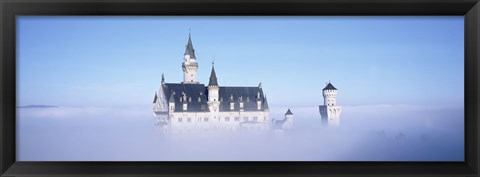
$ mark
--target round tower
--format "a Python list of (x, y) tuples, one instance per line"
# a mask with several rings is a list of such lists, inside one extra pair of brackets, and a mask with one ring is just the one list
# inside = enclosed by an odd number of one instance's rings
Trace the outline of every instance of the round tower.
[(338, 127), (340, 122), (339, 121), (340, 115), (342, 110), (341, 106), (338, 106), (336, 102), (337, 93), (337, 89), (329, 82), (328, 82), (325, 88), (323, 88), (324, 105), (320, 105), (319, 107), (319, 111), (321, 115), (322, 119), (322, 124), (335, 127)]
[(187, 43), (184, 55), (184, 59), (182, 64), (182, 68), (184, 75), (184, 79), (183, 83), (188, 84), (194, 84), (198, 83), (196, 80), (196, 75), (198, 68), (198, 64), (196, 60), (195, 51), (192, 44), (190, 32), (189, 35), (188, 43)]
[(329, 82), (325, 88), (323, 89), (324, 105), (327, 106), (334, 106), (338, 105), (336, 103), (337, 89)]

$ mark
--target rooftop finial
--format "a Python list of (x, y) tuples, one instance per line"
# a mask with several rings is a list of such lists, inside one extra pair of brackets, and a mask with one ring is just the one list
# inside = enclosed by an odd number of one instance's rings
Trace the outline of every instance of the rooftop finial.
[(191, 29), (189, 27), (189, 38), (191, 35)]
[(165, 83), (164, 73), (162, 73), (161, 80), (162, 78), (161, 83)]

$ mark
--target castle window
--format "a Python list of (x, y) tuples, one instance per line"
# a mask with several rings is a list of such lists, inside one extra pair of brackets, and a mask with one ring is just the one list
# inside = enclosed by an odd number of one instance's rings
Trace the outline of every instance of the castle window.
[(202, 104), (201, 107), (202, 110), (205, 110), (205, 105)]
[(248, 117), (244, 117), (244, 121), (248, 121)]
[(239, 117), (234, 117), (234, 121), (239, 121)]
[(179, 100), (179, 102), (182, 102), (182, 97), (180, 97)]
[(263, 120), (266, 121), (266, 117), (265, 116)]
[(201, 97), (198, 97), (198, 102), (201, 102)]
[(191, 118), (187, 118), (187, 122), (191, 122)]
[(230, 121), (230, 117), (225, 117), (225, 121), (227, 122)]
[(190, 96), (189, 98), (189, 102), (192, 102), (192, 98)]
[(178, 117), (178, 122), (182, 122), (183, 121), (181, 117), (179, 119)]
[(205, 117), (204, 120), (204, 122), (208, 122), (208, 117)]
[(258, 121), (258, 117), (254, 116), (253, 119), (253, 121)]
[(201, 122), (202, 120), (199, 116), (197, 119), (197, 122)]
[(250, 98), (249, 100), (249, 97), (247, 97), (246, 102), (249, 102)]

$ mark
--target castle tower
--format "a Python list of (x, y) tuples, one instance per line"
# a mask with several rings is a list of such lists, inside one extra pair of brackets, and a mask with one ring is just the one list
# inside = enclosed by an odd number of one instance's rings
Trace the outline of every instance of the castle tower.
[(327, 125), (330, 127), (338, 127), (339, 125), (339, 119), (341, 112), (341, 107), (337, 105), (336, 100), (337, 93), (337, 89), (329, 82), (323, 90), (324, 104), (325, 105), (320, 105), (319, 108), (320, 114), (322, 118), (322, 123), (323, 125)]
[(283, 121), (284, 121), (281, 127), (284, 129), (291, 129), (293, 126), (293, 116), (294, 116), (290, 109), (287, 109), (289, 110), (285, 113), (285, 117)]
[(219, 112), (219, 107), (220, 103), (219, 98), (219, 88), (216, 75), (214, 68), (214, 63), (212, 63), (212, 68), (209, 82), (208, 89), (208, 101), (207, 103), (211, 112)]
[(184, 59), (182, 65), (183, 72), (184, 76), (184, 81), (181, 83), (188, 84), (195, 84), (199, 83), (196, 80), (196, 75), (198, 68), (198, 64), (196, 60), (195, 51), (192, 44), (190, 32), (189, 35), (188, 43), (187, 43), (184, 55)]

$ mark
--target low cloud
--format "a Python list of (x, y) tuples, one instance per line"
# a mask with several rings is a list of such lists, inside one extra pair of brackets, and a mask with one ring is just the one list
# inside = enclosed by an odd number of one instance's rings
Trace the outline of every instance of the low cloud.
[[(159, 127), (154, 125), (154, 120), (150, 107), (62, 107), (42, 109), (18, 109), (18, 142), (19, 148), (17, 156), (18, 160), (38, 160), (42, 161), (57, 160), (80, 161), (84, 160), (119, 161), (169, 161), (196, 160), (203, 161), (214, 160), (252, 160), (327, 161), (463, 161), (464, 116), (463, 108), (451, 108), (428, 106), (396, 105), (370, 105), (366, 106), (344, 106), (339, 128), (328, 128), (323, 126), (317, 107), (289, 107), (294, 114), (295, 128), (288, 131), (279, 130), (262, 132), (226, 132), (164, 135)], [(271, 107), (271, 115), (277, 119), (282, 119), (288, 107)]]

